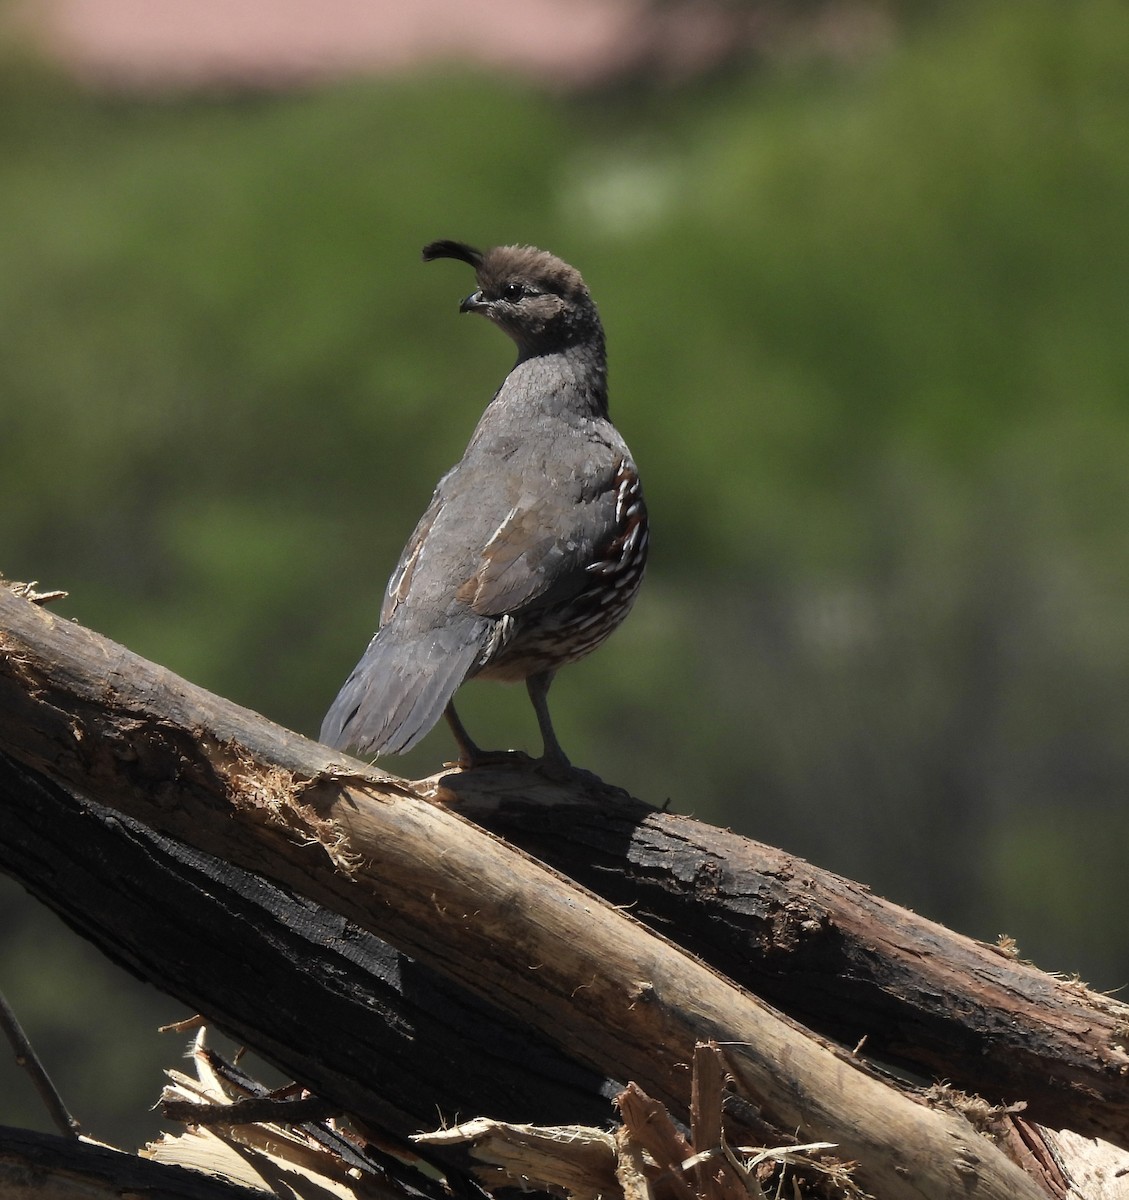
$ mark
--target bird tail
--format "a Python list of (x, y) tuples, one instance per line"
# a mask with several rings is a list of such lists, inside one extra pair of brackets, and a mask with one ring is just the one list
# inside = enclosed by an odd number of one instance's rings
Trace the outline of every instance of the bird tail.
[(378, 632), (328, 711), (321, 727), (320, 742), (336, 748), (355, 747), (359, 753), (380, 755), (407, 752), (431, 730), (489, 642), (490, 623), (474, 616), (447, 627), (418, 633), (400, 629), (394, 620)]

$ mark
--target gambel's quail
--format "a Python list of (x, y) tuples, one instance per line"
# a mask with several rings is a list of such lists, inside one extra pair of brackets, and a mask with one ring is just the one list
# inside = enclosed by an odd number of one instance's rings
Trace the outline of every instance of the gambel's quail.
[(542, 763), (562, 769), (569, 765), (552, 729), (546, 696), (557, 669), (594, 651), (627, 616), (640, 586), (647, 553), (647, 516), (636, 466), (625, 442), (609, 420), (604, 333), (596, 307), (579, 273), (560, 259), (530, 246), (501, 246), (483, 252), (445, 239), (425, 246), (422, 259), (454, 258), (474, 266), (479, 287), (460, 304), (460, 311), (486, 315), (517, 343), (518, 359), (482, 416), (461, 461), (441, 479), (387, 586), (378, 631), (329, 710), (320, 732), (323, 743), (377, 755), (408, 751), (445, 715), (459, 745), (461, 766), (474, 766), (494, 757), (470, 741), (451, 700), (466, 679), (525, 680), (544, 742)]

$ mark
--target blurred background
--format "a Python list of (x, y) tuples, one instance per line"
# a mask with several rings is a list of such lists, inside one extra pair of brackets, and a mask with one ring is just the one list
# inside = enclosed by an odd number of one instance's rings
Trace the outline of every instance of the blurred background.
[[(420, 265), (419, 248), (437, 237), (544, 245), (581, 268), (601, 307), (610, 344), (613, 414), (642, 467), (652, 519), (652, 566), (632, 618), (598, 655), (562, 673), (552, 692), (557, 729), (572, 759), (646, 799), (776, 844), (977, 938), (1016, 937), (1022, 956), (1110, 991), (1129, 982), (1129, 744), (1129, 8), (1115, 0), (1005, 2), (624, 0), (362, 2), (46, 0), (0, 10), (0, 571), (71, 593), (58, 610), (208, 688), (309, 735), (371, 636), (385, 580), (441, 472), (454, 462), (513, 354), (502, 335), (456, 313), (472, 277), (460, 264)], [(153, 1032), (186, 1010), (105, 962), (10, 880), (0, 880), (0, 982), (86, 1131), (130, 1147), (154, 1132), (162, 1065), (176, 1065), (184, 1037)], [(538, 748), (525, 690), (471, 684), (461, 711), (480, 742)], [(48, 1128), (28, 1083), (0, 1052), (0, 1122)], [(392, 771), (428, 775), (453, 751), (443, 726)]]

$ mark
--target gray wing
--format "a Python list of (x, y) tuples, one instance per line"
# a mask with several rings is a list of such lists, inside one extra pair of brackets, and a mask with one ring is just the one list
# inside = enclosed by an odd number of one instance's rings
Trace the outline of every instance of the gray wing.
[[(448, 556), (438, 538), (429, 536), (447, 504), (447, 489), (458, 468), (442, 478), (428, 507), (405, 546), (387, 585), (378, 631), (328, 711), (321, 727), (320, 742), (340, 748), (352, 746), (362, 753), (385, 754), (406, 752), (419, 742), (438, 721), (451, 698), (486, 649), (492, 623), (469, 611), (461, 612), (436, 591), (434, 577)], [(421, 577), (416, 576), (421, 560), (425, 567)]]
[(597, 560), (617, 530), (616, 475), (623, 456), (610, 457), (596, 470), (574, 476), (565, 484), (546, 491), (543, 481), (537, 491), (520, 495), (491, 532), (457, 590), (457, 599), (478, 615), (496, 618), (507, 614), (519, 619), (523, 611), (564, 602), (585, 587), (587, 567)]
[(380, 627), (387, 625), (399, 607), (410, 595), (415, 570), (428, 535), (444, 505), (445, 486), (455, 472), (451, 471), (443, 477), (437, 486), (430, 503), (403, 549), (399, 560), (388, 581), (380, 616)]

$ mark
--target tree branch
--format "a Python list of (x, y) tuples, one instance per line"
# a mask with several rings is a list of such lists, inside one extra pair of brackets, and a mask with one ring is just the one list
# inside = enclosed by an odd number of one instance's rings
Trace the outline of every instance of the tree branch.
[(76, 1139), (80, 1136), (79, 1124), (70, 1113), (4, 995), (0, 991), (0, 1025), (9, 1040), (17, 1064), (27, 1070), (34, 1086), (57, 1129), (64, 1135)]

